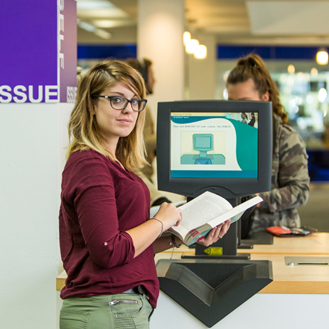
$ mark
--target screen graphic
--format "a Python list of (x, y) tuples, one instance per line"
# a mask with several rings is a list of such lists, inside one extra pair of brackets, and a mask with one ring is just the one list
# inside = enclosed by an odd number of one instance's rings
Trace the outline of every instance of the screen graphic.
[(255, 119), (250, 119), (257, 117), (257, 113), (237, 113), (195, 112), (187, 113), (171, 112), (171, 148), (170, 174), (172, 178), (258, 178), (258, 127), (255, 123)]

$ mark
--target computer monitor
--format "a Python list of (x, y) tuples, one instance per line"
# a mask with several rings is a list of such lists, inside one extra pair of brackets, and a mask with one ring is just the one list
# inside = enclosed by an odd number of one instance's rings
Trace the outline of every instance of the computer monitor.
[(167, 191), (193, 198), (209, 190), (228, 199), (236, 198), (259, 192), (271, 190), (272, 149), (272, 107), (270, 102), (254, 101), (175, 101), (173, 102), (160, 102), (158, 106), (157, 129), (157, 154), (158, 186), (159, 190)]
[(192, 158), (192, 160), (190, 155), (188, 154), (183, 154), (181, 157), (180, 163), (183, 164), (188, 164), (192, 161), (193, 164), (212, 164), (212, 156), (206, 153), (213, 150), (213, 134), (196, 133), (192, 135), (193, 143), (193, 150), (198, 152), (196, 153), (198, 154), (193, 154)]

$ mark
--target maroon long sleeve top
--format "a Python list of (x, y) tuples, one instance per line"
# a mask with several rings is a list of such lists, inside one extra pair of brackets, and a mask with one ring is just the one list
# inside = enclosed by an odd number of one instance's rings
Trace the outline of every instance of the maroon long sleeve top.
[(146, 288), (151, 305), (155, 308), (159, 290), (159, 284), (155, 267), (153, 245), (149, 247), (134, 259), (135, 250), (131, 236), (126, 231), (144, 223), (149, 217), (150, 198), (148, 189), (142, 180), (136, 175), (123, 169), (119, 163), (112, 161), (96, 151), (89, 150), (75, 152), (69, 158), (63, 171), (61, 201), (59, 220), (60, 230), (60, 248), (64, 268), (67, 274), (66, 283), (60, 294), (63, 299), (74, 296), (85, 297), (89, 296), (120, 293), (141, 284)]

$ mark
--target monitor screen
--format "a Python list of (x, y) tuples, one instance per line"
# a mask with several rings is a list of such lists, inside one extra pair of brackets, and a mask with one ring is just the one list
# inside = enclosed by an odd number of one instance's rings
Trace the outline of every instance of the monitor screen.
[(272, 118), (271, 103), (267, 102), (227, 101), (184, 101), (180, 102), (168, 102), (158, 103), (157, 149), (158, 189), (194, 197), (208, 190), (228, 198), (233, 198), (271, 189), (270, 188), (272, 142)]

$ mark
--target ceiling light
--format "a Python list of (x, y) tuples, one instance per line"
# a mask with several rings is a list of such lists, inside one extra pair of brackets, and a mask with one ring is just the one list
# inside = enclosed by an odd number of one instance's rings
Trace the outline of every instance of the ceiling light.
[(311, 69), (311, 75), (313, 76), (317, 76), (318, 75), (318, 71), (315, 67)]
[(328, 64), (328, 52), (325, 50), (319, 50), (316, 55), (316, 62), (320, 65), (324, 65)]
[(111, 33), (110, 33), (106, 31), (101, 29), (97, 29), (95, 26), (85, 22), (78, 21), (78, 27), (79, 27), (89, 32), (91, 32), (100, 37), (104, 39), (109, 39), (112, 37)]
[(111, 20), (96, 20), (93, 22), (95, 26), (102, 28), (110, 28), (114, 27), (118, 25), (118, 22)]
[(196, 49), (194, 53), (194, 57), (197, 59), (205, 59), (207, 56), (207, 47), (204, 45), (198, 45), (196, 48)]
[(89, 0), (91, 1), (83, 0), (77, 0), (77, 9), (80, 10), (100, 9), (116, 8), (113, 4), (107, 1), (95, 1)]
[(288, 73), (293, 74), (295, 73), (295, 69), (294, 65), (290, 64), (287, 69)]
[(90, 32), (94, 32), (96, 29), (96, 27), (88, 23), (84, 22), (80, 22), (79, 21), (78, 26), (81, 28), (85, 30)]
[(108, 32), (104, 30), (98, 29), (97, 28), (94, 32), (94, 34), (104, 39), (110, 39), (112, 37), (111, 33)]
[(193, 54), (196, 50), (199, 45), (199, 41), (195, 39), (192, 39), (188, 41), (186, 45), (186, 52), (189, 54)]
[(191, 33), (187, 31), (186, 30), (183, 34), (183, 40), (185, 47), (187, 43), (190, 39), (191, 41)]

